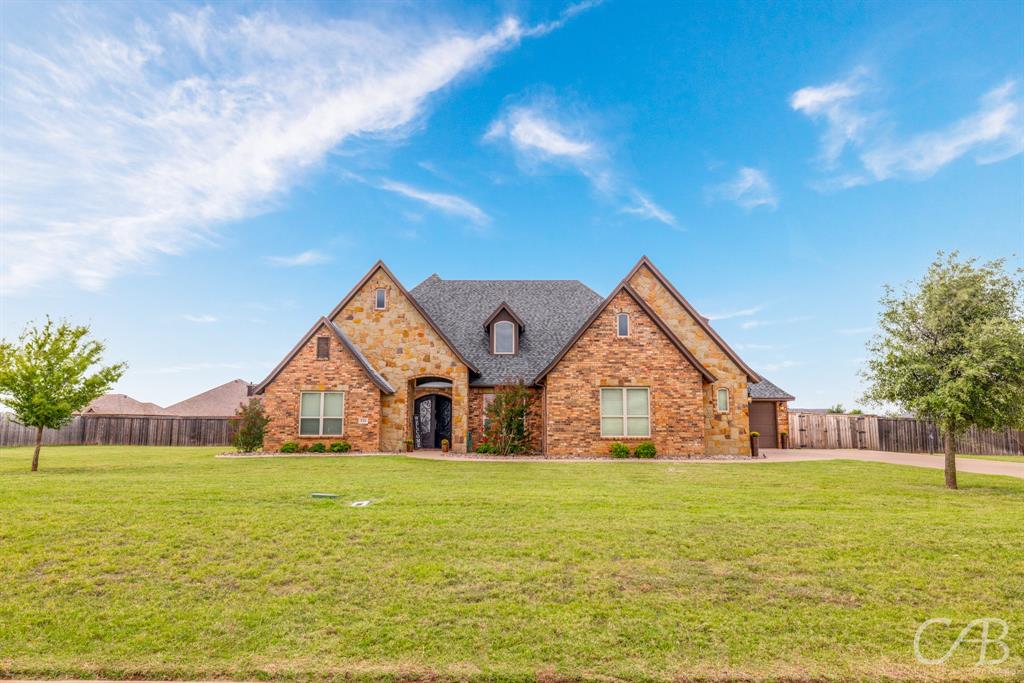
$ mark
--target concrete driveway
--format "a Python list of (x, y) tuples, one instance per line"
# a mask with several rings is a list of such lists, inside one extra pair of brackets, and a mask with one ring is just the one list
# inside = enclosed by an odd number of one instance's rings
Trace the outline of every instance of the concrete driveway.
[[(762, 449), (767, 456), (759, 462), (795, 462), (817, 460), (855, 460), (922, 467), (943, 470), (945, 460), (940, 456), (854, 449), (830, 449), (826, 450), (804, 449), (781, 450), (777, 449)], [(984, 460), (957, 457), (957, 472), (1001, 475), (1024, 478), (1024, 457), (1020, 463)]]

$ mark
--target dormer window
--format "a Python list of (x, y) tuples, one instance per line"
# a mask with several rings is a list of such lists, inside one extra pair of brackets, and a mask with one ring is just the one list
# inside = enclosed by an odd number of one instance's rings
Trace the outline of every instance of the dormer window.
[(629, 315), (626, 313), (619, 313), (617, 316), (617, 336), (622, 337), (628, 337), (630, 332), (629, 327)]
[(377, 310), (384, 310), (386, 307), (386, 288), (378, 288), (375, 290), (374, 309)]
[(494, 323), (494, 354), (514, 354), (515, 350), (515, 324), (509, 321), (499, 321)]
[(489, 345), (492, 355), (514, 355), (519, 352), (520, 336), (524, 332), (525, 326), (521, 319), (515, 314), (507, 304), (501, 303), (487, 320), (483, 326), (489, 337)]

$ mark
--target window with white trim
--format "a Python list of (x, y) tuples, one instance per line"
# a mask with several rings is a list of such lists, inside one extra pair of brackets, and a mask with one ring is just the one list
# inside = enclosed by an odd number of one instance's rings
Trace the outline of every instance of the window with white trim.
[(729, 411), (729, 391), (725, 388), (719, 388), (717, 391), (717, 412), (724, 413)]
[(617, 336), (622, 337), (627, 337), (630, 333), (629, 325), (630, 321), (628, 313), (619, 313), (617, 316)]
[(385, 288), (376, 288), (375, 293), (374, 310), (384, 310), (386, 307), (386, 300), (387, 300)]
[(343, 436), (344, 409), (344, 392), (301, 392), (300, 405), (299, 436)]
[(600, 397), (601, 409), (601, 437), (650, 437), (649, 387), (617, 387), (615, 388), (602, 388)]
[(508, 321), (499, 321), (494, 323), (494, 354), (514, 354), (515, 350), (515, 324)]

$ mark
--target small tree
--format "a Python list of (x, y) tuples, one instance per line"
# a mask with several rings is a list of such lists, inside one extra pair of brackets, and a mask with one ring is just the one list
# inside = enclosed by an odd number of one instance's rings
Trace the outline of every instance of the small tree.
[(239, 452), (250, 452), (263, 449), (266, 426), (271, 421), (265, 412), (261, 401), (256, 398), (251, 398), (247, 404), (240, 406), (235, 416), (236, 429), (233, 439), (233, 445)]
[(1006, 273), (1004, 258), (976, 266), (976, 259), (959, 260), (956, 251), (944, 259), (941, 251), (921, 281), (898, 294), (888, 285), (881, 300), (880, 331), (867, 345), (871, 355), (862, 376), (870, 383), (864, 399), (872, 404), (891, 404), (926, 419), (934, 420), (943, 431), (946, 487), (956, 489), (955, 438), (972, 426), (989, 430), (1024, 425), (1024, 279), (1022, 270)]
[(831, 414), (845, 414), (845, 409), (841, 403), (838, 403), (826, 409), (826, 413)]
[(536, 400), (535, 395), (527, 389), (523, 383), (512, 384), (496, 387), (493, 401), (486, 408), (487, 425), (486, 436), (495, 454), (506, 455), (528, 451), (531, 446), (531, 434), (528, 420)]
[(68, 423), (75, 413), (106, 392), (123, 374), (127, 366), (123, 363), (100, 368), (90, 376), (87, 370), (100, 363), (105, 346), (102, 342), (86, 339), (90, 331), (87, 326), (74, 326), (65, 321), (55, 324), (48, 316), (43, 327), (28, 326), (20, 337), (18, 345), (0, 340), (0, 400), (12, 410), (20, 424), (36, 428), (36, 440), (31, 469), (37, 472), (44, 428), (56, 429)]

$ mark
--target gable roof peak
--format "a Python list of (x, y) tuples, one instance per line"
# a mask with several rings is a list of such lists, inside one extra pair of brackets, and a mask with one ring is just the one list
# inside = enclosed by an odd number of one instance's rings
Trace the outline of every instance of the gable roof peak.
[(487, 330), (499, 315), (504, 311), (511, 317), (521, 331), (525, 329), (525, 324), (522, 320), (509, 305), (506, 301), (502, 301), (484, 323), (484, 329)]

